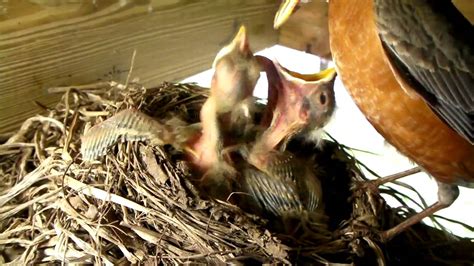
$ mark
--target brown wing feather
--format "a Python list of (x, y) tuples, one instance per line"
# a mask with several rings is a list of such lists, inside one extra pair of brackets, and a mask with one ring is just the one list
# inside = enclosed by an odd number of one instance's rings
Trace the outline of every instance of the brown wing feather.
[(82, 138), (81, 151), (84, 160), (92, 160), (105, 154), (107, 149), (114, 143), (121, 139), (124, 141), (151, 140), (157, 141), (159, 143), (168, 138), (166, 135), (167, 131), (164, 126), (160, 124), (152, 118), (136, 110), (128, 109), (122, 111), (89, 129)]
[(452, 128), (469, 141), (474, 144), (474, 72), (474, 28), (470, 23), (456, 8), (450, 0), (375, 0), (376, 20), (382, 42), (390, 60), (397, 70), (430, 105), (433, 110)]

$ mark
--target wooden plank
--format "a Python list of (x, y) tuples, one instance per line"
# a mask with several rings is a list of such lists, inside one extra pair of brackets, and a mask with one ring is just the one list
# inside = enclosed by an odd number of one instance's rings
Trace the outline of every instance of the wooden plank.
[(311, 53), (330, 60), (331, 56), (329, 44), (328, 19), (328, 3), (324, 0), (315, 0), (302, 5), (289, 19), (282, 27), (279, 34), (279, 44), (295, 49)]
[(454, 5), (458, 8), (461, 13), (470, 21), (470, 23), (474, 25), (474, 1), (470, 0), (453, 0)]
[[(311, 53), (330, 60), (331, 56), (329, 44), (328, 19), (328, 2), (325, 0), (315, 0), (302, 4), (299, 8), (282, 27), (280, 31), (278, 43), (291, 48)], [(474, 24), (474, 0), (453, 0), (453, 2), (457, 7), (470, 22)]]
[(272, 28), (273, 17), (280, 2), (273, 0), (243, 0), (239, 1), (221, 0), (198, 1), (194, 0), (74, 1), (39, 0), (14, 0), (0, 3), (0, 133), (7, 132), (17, 128), (24, 119), (39, 111), (32, 102), (36, 100), (47, 105), (56, 102), (56, 98), (48, 95), (46, 89), (53, 86), (90, 83), (100, 79), (112, 79), (123, 82), (127, 75), (133, 50), (137, 51), (132, 78), (137, 76), (145, 86), (152, 86), (164, 81), (178, 80), (209, 68), (215, 55), (222, 45), (229, 41), (240, 25), (245, 24), (248, 28), (252, 49), (257, 50), (276, 44), (277, 34)]

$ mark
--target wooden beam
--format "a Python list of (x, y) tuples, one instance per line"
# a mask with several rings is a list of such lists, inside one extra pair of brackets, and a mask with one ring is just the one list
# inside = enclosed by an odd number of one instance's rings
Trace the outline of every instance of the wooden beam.
[(19, 126), (24, 119), (39, 111), (32, 102), (37, 101), (48, 105), (57, 101), (56, 97), (47, 94), (46, 88), (54, 86), (81, 84), (92, 82), (102, 79), (112, 79), (124, 82), (129, 68), (133, 50), (137, 51), (132, 78), (136, 77), (146, 86), (154, 86), (163, 81), (179, 80), (211, 67), (212, 60), (220, 47), (230, 40), (240, 24), (245, 24), (248, 28), (251, 45), (254, 50), (265, 48), (276, 43), (277, 33), (272, 29), (273, 17), (280, 2), (273, 0), (245, 0), (239, 1), (217, 0), (147, 0), (125, 1), (108, 0), (94, 1), (62, 1), (67, 4), (55, 4), (61, 1), (43, 0), (18, 0), (0, 3), (0, 133), (11, 131)]
[[(331, 54), (329, 44), (328, 19), (328, 0), (313, 0), (309, 2), (301, 4), (300, 7), (281, 28), (279, 35), (278, 43), (285, 46), (317, 55), (326, 59), (331, 60)], [(453, 0), (453, 2), (463, 15), (474, 25), (474, 0)]]
[(474, 25), (474, 2), (471, 0), (454, 0), (452, 1), (454, 4), (458, 9), (470, 22), (470, 23)]

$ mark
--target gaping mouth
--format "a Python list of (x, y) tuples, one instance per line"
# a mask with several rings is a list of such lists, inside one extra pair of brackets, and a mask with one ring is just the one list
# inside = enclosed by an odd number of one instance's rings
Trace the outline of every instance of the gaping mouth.
[(274, 19), (274, 28), (277, 29), (286, 22), (291, 15), (296, 9), (298, 5), (300, 2), (300, 0), (284, 0), (281, 4), (278, 11), (277, 12)]
[(303, 81), (307, 83), (323, 83), (327, 82), (331, 80), (335, 77), (336, 73), (336, 69), (333, 67), (328, 68), (319, 72), (310, 74), (303, 74), (296, 72), (290, 70), (280, 65), (279, 66), (280, 70), (280, 74), (284, 75), (285, 76), (287, 80), (291, 80), (298, 79)]

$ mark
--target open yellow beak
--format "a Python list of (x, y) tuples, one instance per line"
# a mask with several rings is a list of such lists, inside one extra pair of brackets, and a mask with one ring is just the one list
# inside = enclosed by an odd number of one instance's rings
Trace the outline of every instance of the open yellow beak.
[(277, 29), (286, 22), (291, 15), (295, 10), (300, 1), (301, 0), (284, 0), (281, 4), (278, 11), (277, 12), (274, 19), (274, 28)]
[(305, 82), (327, 82), (332, 80), (336, 74), (336, 71), (334, 67), (331, 67), (316, 73), (308, 74), (303, 74), (293, 71), (290, 70), (280, 65), (279, 68), (284, 71), (280, 72), (288, 78), (286, 79), (292, 79), (290, 78), (296, 79), (294, 78), (299, 79)]

